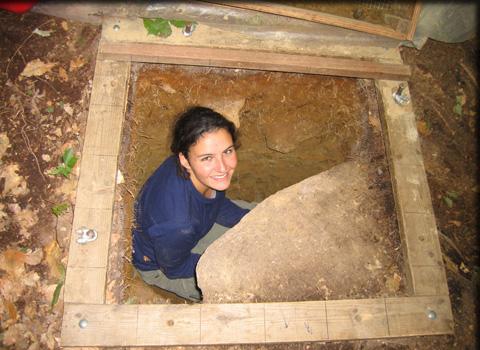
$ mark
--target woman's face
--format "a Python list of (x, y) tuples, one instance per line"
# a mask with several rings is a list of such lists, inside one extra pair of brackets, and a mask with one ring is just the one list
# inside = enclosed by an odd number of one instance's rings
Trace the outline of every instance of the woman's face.
[(189, 151), (188, 160), (181, 152), (179, 155), (180, 162), (188, 171), (191, 179), (196, 189), (206, 197), (210, 197), (213, 190), (224, 191), (229, 187), (233, 173), (237, 165), (237, 157), (232, 138), (229, 132), (224, 129), (218, 129), (213, 131), (203, 134), (194, 145), (190, 147)]

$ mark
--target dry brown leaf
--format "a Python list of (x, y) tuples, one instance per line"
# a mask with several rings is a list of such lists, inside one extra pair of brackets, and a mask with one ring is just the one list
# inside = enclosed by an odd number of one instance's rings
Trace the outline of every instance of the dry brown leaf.
[(19, 226), (20, 226), (19, 233), (28, 239), (31, 235), (30, 228), (35, 225), (38, 221), (38, 210), (32, 210), (30, 205), (27, 205), (27, 207), (15, 214), (14, 219)]
[(63, 67), (60, 67), (59, 70), (59, 74), (58, 74), (61, 81), (66, 82), (68, 81), (68, 75), (66, 71)]
[(18, 175), (19, 168), (19, 164), (11, 164), (0, 167), (0, 178), (5, 178), (4, 187), (2, 193), (3, 197), (9, 194), (16, 196), (20, 196), (25, 195), (29, 193), (26, 182), (22, 176)]
[(10, 346), (17, 344), (23, 339), (23, 335), (27, 332), (27, 328), (25, 325), (21, 323), (17, 323), (8, 328), (3, 334), (3, 345)]
[(26, 254), (25, 263), (32, 266), (38, 265), (42, 260), (43, 258), (43, 250), (41, 249), (37, 249), (32, 252), (30, 252)]
[(78, 57), (70, 61), (69, 71), (71, 72), (79, 68), (80, 68), (86, 64), (86, 63), (85, 59), (81, 56)]
[(11, 147), (9, 140), (9, 139), (6, 133), (0, 133), (0, 159), (4, 156), (7, 150), (7, 149)]
[(24, 69), (20, 74), (21, 76), (26, 77), (36, 76), (40, 76), (50, 71), (57, 63), (45, 63), (43, 62), (39, 59), (35, 59), (35, 60), (28, 62)]
[(61, 26), (64, 31), (68, 31), (69, 28), (68, 23), (69, 22), (63, 21), (61, 22)]
[(420, 134), (426, 136), (430, 135), (432, 131), (431, 130), (428, 126), (428, 124), (424, 121), (417, 121), (417, 129)]
[(4, 232), (10, 223), (9, 217), (7, 213), (5, 211), (5, 205), (2, 203), (0, 203), (0, 232)]
[(50, 275), (56, 279), (59, 279), (61, 276), (61, 271), (59, 267), (61, 261), (62, 253), (56, 241), (52, 240), (53, 241), (44, 248), (45, 252), (45, 260), (48, 266), (50, 271)]
[(0, 256), (0, 269), (4, 269), (8, 273), (12, 275), (17, 276), (21, 275), (24, 271), (24, 265), (26, 257), (26, 254), (15, 249), (8, 248)]

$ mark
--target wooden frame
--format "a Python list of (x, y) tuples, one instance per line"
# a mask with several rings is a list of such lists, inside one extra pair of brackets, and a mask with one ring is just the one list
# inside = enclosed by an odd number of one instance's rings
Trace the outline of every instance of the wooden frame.
[[(411, 105), (401, 107), (394, 103), (391, 96), (400, 81), (377, 80), (376, 84), (382, 99), (383, 119), (401, 236), (404, 247), (405, 265), (410, 297), (389, 297), (370, 299), (277, 303), (237, 304), (153, 305), (107, 305), (105, 293), (110, 233), (112, 223), (116, 176), (122, 126), (126, 104), (131, 61), (141, 60), (162, 62), (163, 58), (139, 53), (120, 53), (116, 61), (114, 51), (108, 51), (108, 59), (104, 57), (107, 47), (113, 48), (109, 32), (116, 20), (107, 20), (104, 25), (96, 66), (86, 133), (81, 162), (81, 167), (66, 276), (61, 346), (129, 346), (267, 343), (382, 338), (424, 335), (449, 334), (453, 333), (453, 320), (440, 247), (415, 122), (415, 117)], [(76, 230), (82, 226), (96, 228), (99, 239), (84, 245), (76, 243)], [(166, 40), (144, 38), (142, 44), (165, 45)], [(215, 59), (201, 63), (216, 67)]]
[(311, 10), (303, 9), (271, 2), (261, 1), (214, 1), (206, 0), (206, 2), (213, 3), (219, 5), (251, 10), (305, 20), (318, 23), (336, 26), (344, 28), (387, 37), (400, 40), (412, 40), (420, 13), (421, 9), (420, 3), (416, 2), (414, 8), (407, 32), (408, 33), (402, 33), (393, 29), (380, 25), (321, 12)]

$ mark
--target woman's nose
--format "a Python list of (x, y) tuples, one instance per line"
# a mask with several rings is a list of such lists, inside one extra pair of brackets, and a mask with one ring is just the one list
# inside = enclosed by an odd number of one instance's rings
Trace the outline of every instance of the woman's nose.
[(224, 160), (223, 157), (220, 157), (218, 162), (217, 163), (217, 171), (220, 172), (224, 172), (226, 169), (226, 165)]

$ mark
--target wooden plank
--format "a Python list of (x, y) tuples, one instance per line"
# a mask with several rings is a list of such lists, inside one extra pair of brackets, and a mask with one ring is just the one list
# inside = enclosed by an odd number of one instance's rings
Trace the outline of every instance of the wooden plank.
[[(61, 346), (123, 346), (136, 345), (136, 338), (138, 310), (138, 305), (87, 305), (65, 304), (62, 326), (61, 341)], [(79, 324), (81, 320), (86, 320), (87, 323), (85, 328), (81, 328)]]
[(123, 106), (100, 105), (91, 105), (89, 112), (83, 149), (83, 154), (87, 153), (97, 155), (103, 155), (116, 156), (119, 154), (120, 144), (124, 115), (124, 110)]
[(107, 209), (112, 210), (113, 204), (117, 166), (117, 156), (95, 155), (87, 153), (82, 155), (81, 162), (80, 176), (77, 189), (76, 208)]
[(139, 305), (139, 313), (138, 318), (139, 326), (137, 336), (137, 344), (142, 346), (161, 345), (175, 345), (179, 344), (186, 345), (191, 345), (200, 344), (200, 317), (201, 305)]
[[(428, 297), (388, 298), (370, 299), (281, 303), (168, 305), (131, 305), (65, 304), (62, 332), (62, 346), (129, 346), (235, 344), (255, 344), (286, 342), (315, 341), (329, 341), (441, 334), (450, 334), (454, 325), (448, 295)], [(83, 319), (87, 321), (87, 328), (79, 328), (79, 322)], [(428, 318), (430, 311), (434, 311), (435, 319)]]
[(327, 319), (329, 339), (333, 340), (348, 339), (357, 339), (378, 338), (388, 336), (388, 327), (385, 306), (385, 302), (382, 297), (381, 299), (334, 300), (326, 302)]
[(442, 255), (436, 227), (435, 219), (432, 213), (410, 213), (406, 212), (398, 219), (401, 220), (405, 231), (405, 244), (407, 245), (408, 255), (408, 259), (411, 265), (443, 267)]
[(90, 102), (90, 106), (95, 105), (115, 106), (124, 107), (126, 102), (126, 96), (127, 84), (129, 76), (130, 64), (129, 62), (123, 62), (107, 60), (97, 59)]
[(406, 79), (411, 75), (410, 67), (405, 65), (348, 59), (268, 52), (186, 46), (167, 45), (147, 43), (126, 43), (101, 41), (99, 51), (103, 58), (148, 62), (202, 66), (209, 66), (233, 68), (256, 69), (270, 71), (294, 72), (312, 74), (319, 74), (378, 79)]
[(438, 296), (436, 295), (448, 296), (449, 293), (445, 270), (443, 266), (422, 266), (412, 265), (412, 281), (414, 292), (416, 296)]
[(68, 268), (66, 274), (64, 297), (64, 303), (103, 304), (105, 299), (106, 268), (69, 267)]
[[(73, 222), (68, 259), (68, 268), (73, 267), (107, 267), (109, 243), (111, 230), (112, 214), (112, 209), (107, 209), (76, 208)], [(98, 235), (97, 240), (84, 244), (80, 244), (76, 241), (78, 237), (76, 230), (82, 227), (95, 229)]]
[(419, 19), (422, 7), (421, 8), (421, 3), (417, 1), (415, 5), (412, 17), (410, 23), (410, 27), (406, 37), (407, 40), (412, 40), (414, 36), (416, 29), (417, 24)]
[[(453, 319), (450, 302), (448, 296), (435, 297), (421, 297), (399, 298), (390, 298), (386, 299), (386, 303), (390, 336), (396, 337), (428, 335), (441, 334), (453, 334)], [(435, 314), (435, 320), (433, 317), (432, 310)]]
[(265, 331), (265, 309), (264, 304), (204, 304), (201, 309), (201, 344), (230, 344), (253, 343), (264, 343), (266, 338)]
[(313, 302), (272, 303), (265, 303), (265, 329), (266, 335), (265, 342), (270, 343), (308, 341), (316, 341), (328, 339), (325, 301), (315, 301)]
[(336, 26), (344, 28), (382, 36), (400, 40), (406, 39), (406, 35), (384, 26), (379, 25), (326, 13), (305, 9), (298, 8), (291, 6), (262, 1), (247, 2), (243, 1), (232, 1), (228, 2), (222, 1), (206, 1), (208, 2), (226, 6), (258, 11), (273, 14), (310, 21), (313, 22)]
[(396, 187), (397, 199), (397, 206), (400, 206), (402, 211), (413, 213), (433, 213), (429, 188), (423, 166), (413, 166), (394, 163), (393, 166), (393, 182)]

